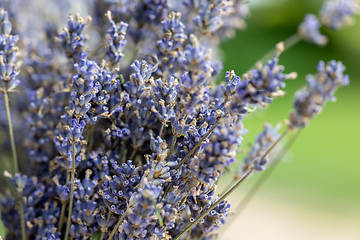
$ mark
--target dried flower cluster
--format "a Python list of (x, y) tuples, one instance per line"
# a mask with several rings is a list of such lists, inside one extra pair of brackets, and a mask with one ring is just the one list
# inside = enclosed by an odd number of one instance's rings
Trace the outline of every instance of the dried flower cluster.
[[(256, 107), (263, 107), (284, 94), (285, 80), (297, 78), (295, 73), (284, 73), (284, 67), (279, 64), (279, 57), (284, 48), (283, 42), (276, 45), (276, 56), (240, 77), (232, 70), (226, 72), (224, 85), (215, 86), (214, 80), (223, 68), (217, 52), (219, 41), (233, 36), (235, 31), (246, 26), (244, 19), (249, 12), (244, 0), (185, 0), (181, 1), (161, 0), (149, 0), (117, 1), (87, 1), (90, 17), (83, 19), (79, 14), (69, 16), (66, 26), (58, 26), (55, 21), (43, 25), (43, 35), (35, 37), (19, 24), (10, 24), (9, 17), (14, 23), (23, 18), (21, 10), (16, 8), (17, 0), (1, 3), (5, 10), (0, 10), (0, 88), (8, 105), (8, 94), (17, 96), (11, 107), (11, 115), (16, 116), (14, 128), (21, 173), (16, 168), (13, 174), (5, 172), (11, 186), (1, 200), (1, 220), (8, 230), (7, 239), (162, 239), (217, 239), (216, 231), (225, 221), (231, 204), (215, 195), (217, 181), (236, 160), (236, 154), (247, 131), (242, 124), (243, 116)], [(338, 87), (349, 83), (348, 76), (343, 74), (345, 68), (340, 62), (332, 61), (326, 64), (320, 61), (317, 74), (307, 78), (309, 87), (297, 93), (289, 123), (289, 129), (301, 128), (307, 125), (309, 120), (321, 111), (326, 101), (334, 99), (333, 95)], [(264, 170), (268, 159), (267, 151), (280, 136), (275, 128), (265, 124), (265, 130), (257, 138), (253, 148), (238, 171), (239, 178), (249, 172)], [(360, 6), (357, 1), (334, 0), (324, 4), (319, 18), (323, 26), (338, 30)], [(326, 43), (326, 38), (319, 33), (320, 22), (312, 15), (308, 15), (298, 29), (302, 38), (320, 44)], [(15, 142), (8, 139), (0, 153), (7, 154), (6, 148)], [(8, 121), (0, 121), (4, 134), (8, 131)], [(185, 236), (183, 231), (192, 223), (196, 223)], [(65, 7), (67, 1), (58, 1), (59, 7)], [(98, 43), (88, 37), (97, 35)], [(206, 210), (210, 211), (205, 217), (199, 218)], [(17, 58), (21, 51), (22, 66)]]

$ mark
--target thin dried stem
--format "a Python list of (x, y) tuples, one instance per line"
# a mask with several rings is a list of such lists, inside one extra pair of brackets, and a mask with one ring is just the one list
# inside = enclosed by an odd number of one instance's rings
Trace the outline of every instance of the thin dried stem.
[(165, 122), (162, 122), (161, 127), (159, 133), (159, 135), (162, 139), (162, 136), (164, 128)]
[(190, 239), (191, 231), (188, 231), (188, 232), (187, 236), (185, 240), (189, 240)]
[(191, 223), (177, 236), (172, 240), (177, 240), (181, 238), (184, 234), (190, 230), (203, 218), (209, 213), (218, 205), (227, 197), (244, 181), (254, 170), (252, 169), (242, 178), (230, 189), (208, 209), (199, 216), (195, 221)]
[[(226, 113), (222, 115), (212, 127), (200, 140), (188, 153), (176, 167), (175, 170), (178, 170), (192, 155), (202, 144), (205, 139), (210, 135), (220, 122), (226, 115), (228, 113)], [(164, 192), (164, 193), (160, 199), (160, 201), (166, 196), (170, 189), (171, 185), (170, 182), (167, 186), (165, 191)]]
[(19, 169), (17, 159), (16, 147), (14, 137), (12, 122), (10, 112), (9, 102), (8, 93), (6, 89), (3, 94), (4, 94), (4, 98), (6, 109), (7, 118), (8, 122), (10, 139), (11, 144), (12, 156), (13, 160), (14, 174), (18, 173), (19, 171)]
[(58, 228), (59, 232), (61, 232), (64, 218), (66, 206), (67, 204), (67, 202), (66, 202), (62, 204), (61, 212), (59, 222)]
[(68, 216), (66, 229), (65, 236), (65, 240), (67, 240), (69, 235), (70, 227), (72, 213), (73, 201), (74, 188), (75, 182), (75, 160), (76, 154), (75, 141), (72, 146), (72, 161), (71, 178), (71, 182), (70, 199), (68, 212)]
[[(224, 114), (224, 115), (217, 120), (217, 121), (212, 127), (200, 140), (188, 153), (177, 166), (175, 169), (176, 170), (178, 170), (191, 156), (202, 144), (205, 139), (210, 135), (220, 122), (220, 120), (227, 114)], [(167, 186), (165, 191), (164, 192), (164, 193), (160, 199), (160, 201), (166, 196), (170, 189), (171, 184), (169, 183)], [(176, 145), (176, 142), (175, 143)], [(169, 156), (170, 158), (170, 155)]]
[[(292, 35), (282, 42), (284, 42), (284, 44), (285, 50), (286, 50), (292, 47), (301, 41), (301, 39), (297, 33), (296, 33)], [(262, 62), (262, 63), (270, 59), (275, 55), (276, 49), (277, 48), (273, 48), (266, 53), (266, 54), (261, 57), (259, 61), (257, 61), (254, 65), (253, 64), (249, 70), (254, 69), (256, 66), (257, 62)]]
[(175, 169), (178, 170), (192, 155), (203, 143), (203, 142), (214, 130), (220, 122), (226, 115), (225, 113), (224, 115), (217, 120), (217, 121), (212, 127), (200, 140), (188, 153), (182, 160), (179, 164)]
[(135, 157), (137, 150), (135, 149), (133, 149), (133, 151), (129, 159), (133, 160), (134, 156)]
[[(106, 224), (108, 227), (108, 223), (109, 221), (111, 216), (111, 212), (109, 212), (107, 218)], [(105, 232), (107, 231), (102, 231), (101, 235), (99, 239), (99, 240), (103, 240), (103, 239), (105, 235)]]
[(289, 130), (289, 128), (287, 128), (278, 139), (263, 155), (260, 161), (261, 162), (266, 156), (267, 155), (271, 152), (274, 147), (285, 137)]
[(127, 209), (122, 215), (119, 220), (110, 234), (109, 238), (107, 239), (110, 240), (111, 240), (113, 236), (118, 229), (122, 222), (125, 218), (127, 214)]
[(220, 195), (222, 195), (226, 193), (227, 189), (228, 189), (233, 185), (236, 180), (235, 176), (233, 179), (233, 181), (232, 179), (229, 183), (224, 189)]
[[(67, 202), (66, 202), (62, 204), (61, 212), (59, 222), (58, 231), (61, 232), (63, 223), (63, 221), (65, 213)], [(66, 184), (68, 184), (70, 177), (70, 172), (67, 173)]]
[(291, 138), (287, 143), (286, 145), (278, 154), (274, 159), (273, 163), (267, 168), (261, 176), (255, 183), (243, 199), (236, 208), (236, 215), (240, 215), (242, 211), (243, 211), (254, 196), (261, 187), (270, 176), (278, 165), (278, 164), (285, 154), (287, 152), (298, 137), (299, 136), (301, 131), (297, 131)]
[[(255, 195), (274, 171), (278, 164), (287, 152), (291, 147), (295, 141), (299, 136), (301, 132), (301, 130), (295, 133), (290, 139), (285, 146), (274, 158), (274, 159), (273, 163), (269, 165), (269, 166), (251, 188), (235, 209), (235, 212), (234, 219), (240, 215), (246, 207), (251, 201)], [(229, 224), (225, 225), (222, 230), (223, 233), (234, 221), (230, 221)]]
[[(14, 174), (19, 173), (19, 169), (17, 159), (16, 147), (14, 137), (12, 122), (10, 112), (9, 100), (8, 95), (7, 85), (6, 84), (6, 88), (4, 92), (3, 91), (7, 117), (8, 122), (10, 139), (11, 144), (12, 154), (13, 160)], [(26, 232), (24, 214), (24, 207), (22, 199), (20, 195), (20, 199), (19, 203), (20, 207), (21, 223), (21, 228), (22, 240), (26, 240)]]
[(26, 231), (25, 224), (24, 209), (23, 201), (21, 197), (20, 198), (19, 204), (20, 206), (20, 210), (21, 222), (21, 226), (22, 240), (26, 240)]

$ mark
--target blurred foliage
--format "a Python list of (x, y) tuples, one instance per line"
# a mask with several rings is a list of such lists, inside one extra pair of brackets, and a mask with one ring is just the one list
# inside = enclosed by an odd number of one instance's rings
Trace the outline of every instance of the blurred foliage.
[[(360, 45), (358, 40), (360, 36), (360, 17), (357, 17), (355, 25), (344, 28), (337, 32), (325, 29), (321, 31), (329, 37), (329, 44), (322, 48), (305, 42), (301, 42), (283, 53), (279, 62), (284, 65), (287, 72), (296, 71), (299, 75), (296, 81), (287, 81), (286, 96), (275, 100), (275, 102), (265, 110), (256, 111), (244, 120), (244, 125), (250, 131), (244, 138), (244, 145), (246, 152), (249, 148), (248, 144), (252, 142), (257, 134), (262, 128), (262, 124), (265, 120), (273, 125), (287, 117), (291, 109), (294, 93), (305, 84), (305, 76), (316, 72), (316, 66), (319, 60), (328, 61), (332, 59), (341, 60), (347, 67), (346, 73), (350, 76), (350, 85), (339, 90), (335, 95), (338, 100), (334, 103), (328, 103), (322, 114), (315, 118), (303, 132), (292, 148), (290, 153), (268, 181), (264, 188), (282, 191), (298, 201), (305, 202), (316, 208), (322, 208), (326, 211), (350, 212), (354, 211), (352, 207), (360, 201), (360, 154), (358, 150), (360, 131)], [(290, 0), (288, 1), (255, 1), (250, 3), (251, 17), (248, 21), (248, 28), (242, 32), (238, 32), (237, 37), (221, 45), (224, 52), (224, 70), (233, 69), (239, 76), (245, 72), (278, 42), (283, 40), (295, 33), (299, 24), (306, 13), (317, 13), (323, 1), (317, 0)], [(240, 161), (243, 156), (239, 156)]]

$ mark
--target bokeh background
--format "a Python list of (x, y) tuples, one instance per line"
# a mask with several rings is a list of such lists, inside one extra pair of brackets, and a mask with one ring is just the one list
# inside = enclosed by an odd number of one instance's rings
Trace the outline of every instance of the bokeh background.
[[(318, 61), (341, 60), (347, 67), (346, 73), (350, 75), (351, 85), (341, 89), (336, 93), (337, 102), (328, 104), (321, 115), (311, 121), (310, 125), (302, 133), (274, 173), (240, 216), (230, 216), (226, 229), (221, 234), (221, 239), (233, 240), (238, 239), (256, 240), (261, 239), (300, 239), (353, 240), (360, 239), (360, 70), (360, 17), (356, 17), (354, 26), (344, 28), (337, 32), (321, 29), (329, 38), (328, 46), (321, 48), (305, 42), (301, 42), (283, 53), (279, 62), (284, 65), (287, 72), (298, 72), (297, 80), (287, 82), (286, 96), (278, 99), (265, 110), (260, 109), (245, 118), (244, 123), (249, 132), (244, 138), (244, 151), (247, 152), (256, 135), (262, 128), (264, 121), (274, 125), (286, 118), (291, 109), (294, 93), (305, 84), (305, 76), (310, 73), (315, 73)], [(222, 44), (224, 64), (224, 70), (232, 69), (239, 75), (244, 73), (278, 42), (284, 40), (296, 32), (297, 27), (306, 13), (317, 13), (324, 0), (250, 0), (251, 17), (247, 20), (248, 26), (246, 30), (238, 32), (236, 37)], [(245, 182), (229, 199), (234, 207), (261, 174), (257, 173)], [(221, 193), (232, 176), (231, 172), (221, 180), (218, 189)], [(237, 159), (241, 161), (245, 154), (239, 154)], [(0, 236), (5, 232), (0, 224)]]
[[(244, 125), (250, 131), (244, 138), (244, 149), (249, 150), (248, 144), (252, 142), (265, 121), (274, 125), (287, 117), (291, 108), (294, 93), (305, 84), (305, 76), (310, 73), (316, 73), (316, 66), (319, 60), (328, 61), (332, 59), (341, 60), (347, 68), (346, 72), (350, 77), (350, 85), (341, 89), (336, 93), (337, 101), (328, 103), (322, 114), (311, 121), (309, 126), (303, 131), (287, 155), (241, 215), (228, 218), (230, 224), (222, 234), (222, 239), (232, 240), (239, 239), (255, 240), (262, 239), (317, 239), (342, 239), (351, 240), (360, 239), (360, 73), (360, 17), (356, 17), (354, 26), (346, 27), (337, 32), (326, 29), (320, 29), (329, 39), (327, 46), (322, 48), (305, 42), (301, 42), (283, 53), (280, 58), (280, 63), (285, 66), (286, 72), (298, 72), (297, 80), (287, 82), (286, 96), (275, 100), (266, 110), (256, 111), (244, 119)], [(226, 70), (232, 69), (239, 75), (245, 72), (278, 42), (284, 40), (293, 34), (306, 13), (317, 13), (324, 1), (320, 0), (253, 0), (249, 2), (251, 17), (247, 20), (248, 26), (245, 31), (238, 32), (235, 38), (221, 45), (224, 52), (224, 65)], [(230, 199), (231, 204), (236, 205), (261, 173), (256, 173), (242, 185)], [(230, 177), (220, 183), (220, 193)], [(244, 155), (239, 155), (238, 160), (242, 159)]]

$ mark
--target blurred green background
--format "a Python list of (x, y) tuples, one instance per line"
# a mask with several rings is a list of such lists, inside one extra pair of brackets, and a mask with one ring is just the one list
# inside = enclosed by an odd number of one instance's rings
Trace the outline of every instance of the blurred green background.
[[(310, 73), (316, 73), (316, 66), (319, 60), (328, 61), (332, 59), (341, 60), (347, 68), (346, 72), (350, 77), (350, 85), (339, 90), (336, 94), (337, 102), (327, 104), (322, 114), (311, 121), (309, 126), (303, 131), (283, 161), (240, 217), (230, 219), (231, 225), (221, 239), (240, 239), (240, 231), (245, 239), (360, 239), (360, 126), (360, 17), (356, 17), (354, 26), (346, 27), (337, 32), (326, 29), (320, 29), (329, 39), (327, 46), (322, 48), (305, 42), (301, 42), (283, 53), (280, 58), (280, 63), (285, 66), (285, 72), (298, 72), (297, 80), (287, 82), (286, 96), (275, 100), (266, 110), (257, 111), (244, 119), (244, 125), (250, 131), (244, 138), (243, 146), (248, 150), (248, 144), (252, 142), (265, 121), (274, 125), (287, 117), (291, 109), (294, 93), (305, 84), (305, 76)], [(245, 31), (238, 32), (235, 38), (221, 45), (224, 52), (224, 70), (233, 69), (239, 76), (245, 72), (279, 41), (283, 41), (294, 33), (306, 13), (317, 13), (323, 1), (319, 0), (259, 0), (250, 2), (251, 17), (247, 20), (248, 26)], [(230, 200), (234, 206), (261, 173), (257, 173), (241, 186)], [(224, 178), (220, 189), (224, 188), (229, 178)], [(239, 155), (237, 159), (241, 160), (244, 155)]]
[[(263, 122), (268, 122), (274, 125), (287, 117), (291, 109), (294, 92), (305, 84), (305, 76), (310, 73), (315, 73), (318, 61), (341, 60), (347, 67), (346, 73), (350, 75), (351, 85), (336, 92), (337, 102), (328, 104), (321, 115), (312, 120), (307, 128), (303, 132), (283, 161), (246, 209), (238, 218), (230, 217), (229, 221), (233, 224), (226, 228), (226, 232), (222, 234), (222, 239), (349, 239), (360, 239), (360, 81), (360, 17), (356, 17), (354, 26), (344, 28), (337, 32), (322, 28), (322, 32), (329, 37), (329, 44), (322, 48), (305, 42), (301, 42), (283, 53), (280, 58), (280, 63), (285, 66), (286, 72), (298, 72), (297, 80), (287, 82), (286, 96), (278, 99), (265, 110), (258, 110), (245, 118), (243, 123), (249, 132), (244, 138), (243, 147), (248, 151), (248, 145), (262, 129)], [(248, 26), (246, 30), (238, 32), (236, 38), (223, 43), (224, 71), (232, 69), (239, 75), (244, 73), (278, 42), (284, 40), (296, 32), (297, 27), (306, 13), (317, 13), (323, 1), (319, 0), (250, 0), (251, 17), (247, 20)], [(231, 203), (235, 206), (261, 173), (257, 173), (240, 187), (230, 198)], [(220, 192), (226, 185), (232, 176), (228, 175), (220, 183)], [(0, 224), (0, 236), (4, 232)], [(244, 155), (239, 154), (238, 159), (241, 160)]]

